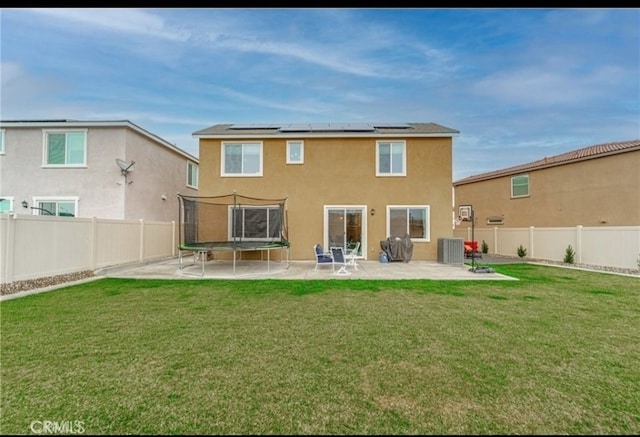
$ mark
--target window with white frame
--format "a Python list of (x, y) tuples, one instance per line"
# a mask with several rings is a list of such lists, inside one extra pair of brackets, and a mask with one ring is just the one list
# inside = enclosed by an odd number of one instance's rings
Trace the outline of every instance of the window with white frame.
[(5, 143), (4, 137), (5, 135), (5, 131), (4, 129), (0, 129), (0, 155), (5, 153), (4, 143)]
[(387, 237), (402, 237), (407, 233), (412, 240), (417, 240), (430, 241), (430, 207), (427, 205), (393, 205), (387, 207)]
[(45, 215), (64, 216), (73, 217), (77, 216), (77, 210), (78, 198), (72, 197), (74, 198), (34, 198), (34, 204), (32, 210), (34, 215)]
[(198, 187), (198, 165), (188, 160), (187, 165), (187, 181), (186, 185), (189, 187), (197, 189)]
[(263, 146), (262, 142), (222, 142), (221, 171), (221, 176), (262, 176), (263, 166), (262, 152)]
[(303, 164), (304, 160), (304, 142), (301, 140), (292, 140), (286, 142), (286, 164)]
[(13, 204), (14, 200), (13, 197), (5, 196), (1, 196), (0, 194), (0, 212), (4, 212), (13, 211)]
[(406, 176), (406, 145), (405, 141), (377, 141), (376, 146), (376, 176)]
[(72, 131), (66, 130), (46, 130), (44, 133), (44, 166), (50, 167), (65, 166), (63, 167), (78, 166), (86, 166), (86, 130), (76, 130)]
[(229, 231), (229, 240), (242, 239), (258, 241), (274, 241), (280, 239), (280, 235), (282, 218), (281, 207), (277, 206), (253, 206), (229, 207), (229, 218), (230, 222)]
[(529, 177), (527, 173), (523, 175), (519, 175), (511, 177), (511, 197), (524, 197), (529, 195)]

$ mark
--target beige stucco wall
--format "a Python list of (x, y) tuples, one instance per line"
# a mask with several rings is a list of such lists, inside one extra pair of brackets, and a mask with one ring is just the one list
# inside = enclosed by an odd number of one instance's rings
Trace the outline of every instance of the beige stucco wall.
[[(236, 190), (238, 194), (254, 197), (269, 198), (287, 197), (288, 223), (292, 259), (313, 259), (313, 244), (323, 242), (323, 227), (324, 205), (357, 205), (366, 207), (363, 226), (364, 254), (367, 259), (377, 259), (380, 248), (380, 240), (386, 239), (386, 205), (430, 205), (430, 242), (414, 242), (413, 259), (437, 260), (437, 238), (452, 236), (451, 222), (452, 138), (406, 138), (407, 177), (375, 177), (376, 141), (389, 138), (270, 138), (263, 141), (263, 177), (220, 177), (221, 139), (200, 139), (199, 153), (200, 167), (200, 197), (228, 194)], [(300, 139), (304, 141), (304, 165), (286, 164), (286, 140)], [(373, 216), (368, 213), (373, 208), (376, 212)]]
[[(633, 151), (527, 172), (529, 176), (529, 197), (510, 199), (510, 176), (455, 186), (455, 205), (473, 204), (477, 226), (487, 227), (486, 219), (490, 216), (504, 216), (504, 227), (538, 226), (542, 227), (565, 226), (624, 226), (640, 224), (640, 151)], [(469, 223), (463, 222), (459, 227), (468, 227)]]

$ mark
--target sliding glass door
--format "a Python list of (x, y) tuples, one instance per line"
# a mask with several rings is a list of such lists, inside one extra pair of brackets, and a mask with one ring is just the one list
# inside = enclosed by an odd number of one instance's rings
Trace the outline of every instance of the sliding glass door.
[(362, 256), (365, 243), (364, 239), (365, 237), (366, 206), (325, 206), (324, 211), (324, 239), (326, 248), (335, 247), (342, 247), (346, 254), (355, 248), (356, 243), (360, 242), (360, 246), (358, 250), (358, 256)]

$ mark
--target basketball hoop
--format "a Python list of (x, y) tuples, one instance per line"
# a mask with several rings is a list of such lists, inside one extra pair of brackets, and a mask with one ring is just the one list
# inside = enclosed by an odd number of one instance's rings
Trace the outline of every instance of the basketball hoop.
[(463, 220), (461, 216), (457, 216), (457, 219), (456, 217), (455, 222), (456, 226), (460, 226), (460, 224), (461, 224)]

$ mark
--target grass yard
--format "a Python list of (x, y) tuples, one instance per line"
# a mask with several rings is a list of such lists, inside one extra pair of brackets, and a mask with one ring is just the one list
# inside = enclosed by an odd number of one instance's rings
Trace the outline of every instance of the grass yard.
[(493, 265), (498, 272), (517, 277), (521, 281), (347, 280), (160, 280), (104, 279), (1, 302), (1, 401), (0, 433), (27, 434), (49, 429), (92, 434), (640, 434), (640, 278), (528, 264)]

